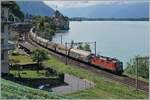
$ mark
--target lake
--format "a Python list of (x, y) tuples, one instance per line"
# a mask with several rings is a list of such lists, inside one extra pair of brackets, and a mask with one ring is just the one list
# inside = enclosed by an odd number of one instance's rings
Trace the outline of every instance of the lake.
[[(97, 54), (103, 55), (104, 56), (115, 57), (120, 60), (123, 61), (124, 67), (125, 69), (126, 65), (126, 62), (137, 55), (146, 56), (149, 54), (149, 22), (147, 21), (71, 21), (70, 24), (70, 29), (68, 32), (62, 33), (59, 33), (54, 36), (53, 41), (60, 43), (61, 38), (60, 37), (61, 34), (63, 35), (63, 44), (66, 42), (72, 42), (70, 41), (74, 40), (74, 42), (92, 42), (96, 41), (97, 49)], [(95, 46), (91, 45), (91, 49), (93, 50), (94, 53), (94, 47)]]

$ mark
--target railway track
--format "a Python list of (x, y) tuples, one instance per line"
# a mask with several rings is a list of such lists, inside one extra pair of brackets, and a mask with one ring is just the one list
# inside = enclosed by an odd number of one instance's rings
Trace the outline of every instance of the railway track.
[[(90, 65), (86, 64), (83, 63), (70, 58), (66, 58), (68, 59), (68, 64), (75, 65), (78, 67), (82, 68), (86, 70), (88, 70), (101, 77), (104, 77), (109, 79), (113, 81), (116, 81), (125, 85), (129, 86), (136, 87), (136, 80), (130, 77), (123, 75), (124, 76), (119, 76), (105, 71), (103, 70), (98, 69)], [(149, 91), (149, 83), (139, 80), (138, 81), (138, 89), (144, 91), (148, 93)], [(30, 35), (29, 37), (29, 32), (26, 36), (27, 43), (28, 41), (32, 46), (33, 44), (34, 48), (43, 48), (43, 47), (31, 40)], [(65, 62), (65, 56), (63, 55), (58, 54), (55, 52), (51, 50), (47, 51), (52, 55), (56, 57), (60, 60), (64, 62)]]

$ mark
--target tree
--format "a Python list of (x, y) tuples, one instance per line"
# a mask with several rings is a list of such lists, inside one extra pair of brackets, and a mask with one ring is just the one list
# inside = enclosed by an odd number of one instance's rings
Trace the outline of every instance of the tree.
[(42, 31), (44, 31), (44, 30), (45, 24), (44, 26), (45, 22), (43, 17), (41, 17), (39, 25), (39, 29)]
[(83, 43), (79, 44), (79, 46), (77, 48), (77, 49), (84, 50), (83, 45)]
[[(139, 71), (138, 69), (138, 75), (144, 78), (148, 79), (149, 77), (149, 63), (148, 59), (141, 59), (139, 60), (138, 61), (138, 67)], [(126, 67), (125, 72), (129, 74), (136, 75), (136, 71), (137, 63), (135, 58), (138, 57), (139, 57), (141, 56), (137, 56), (134, 58), (129, 60), (131, 61), (127, 62), (127, 69)]]
[(10, 1), (12, 4), (12, 6), (9, 6), (9, 9), (11, 9), (11, 12), (17, 17), (21, 20), (23, 21), (24, 19), (24, 14), (20, 9), (19, 5), (15, 2), (14, 1)]
[(43, 61), (48, 59), (48, 56), (46, 51), (42, 49), (37, 49), (33, 51), (32, 56), (32, 60), (37, 62), (37, 72), (39, 72), (39, 68), (41, 67), (41, 64)]
[(82, 50), (89, 51), (91, 52), (90, 45), (89, 44), (85, 44), (81, 43), (78, 47), (78, 49)]
[(90, 51), (91, 53), (90, 45), (89, 44), (85, 44), (84, 47), (85, 52), (86, 51)]
[(56, 28), (51, 18), (47, 16), (45, 17), (39, 16), (37, 16), (33, 18), (33, 24), (35, 27), (35, 32), (40, 36), (46, 39), (50, 39), (51, 40), (53, 35), (55, 34)]
[(51, 42), (52, 37), (54, 34), (55, 33), (54, 30), (47, 28), (44, 32), (44, 36), (45, 34), (44, 38), (50, 40)]

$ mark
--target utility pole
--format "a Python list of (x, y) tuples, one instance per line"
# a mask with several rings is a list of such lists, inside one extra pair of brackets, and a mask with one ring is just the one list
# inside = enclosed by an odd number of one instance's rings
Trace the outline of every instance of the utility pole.
[(61, 46), (62, 44), (62, 34), (61, 36)]
[(136, 58), (136, 90), (138, 90), (138, 58)]
[(94, 42), (95, 46), (95, 56), (96, 54), (96, 42)]
[(138, 64), (139, 60), (143, 59), (142, 60), (144, 59), (145, 60), (149, 60), (149, 57), (137, 57), (136, 60), (136, 90), (138, 90)]
[(65, 46), (66, 52), (65, 61), (66, 63), (65, 64), (67, 65), (67, 42), (65, 42)]

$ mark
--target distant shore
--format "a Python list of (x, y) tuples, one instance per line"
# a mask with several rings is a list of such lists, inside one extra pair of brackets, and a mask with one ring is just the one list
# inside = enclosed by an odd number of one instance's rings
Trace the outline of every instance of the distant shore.
[(87, 18), (79, 17), (75, 17), (73, 18), (69, 18), (69, 21), (149, 21), (149, 18)]

